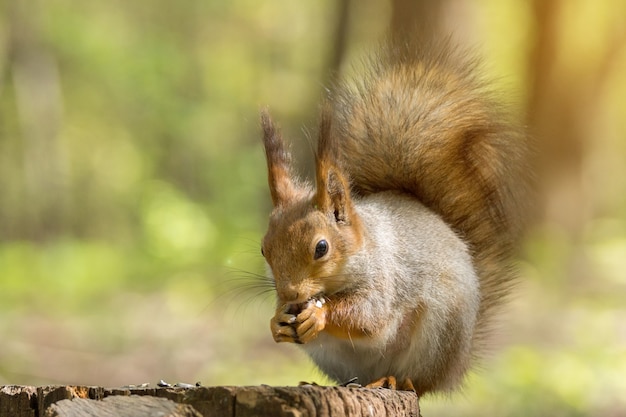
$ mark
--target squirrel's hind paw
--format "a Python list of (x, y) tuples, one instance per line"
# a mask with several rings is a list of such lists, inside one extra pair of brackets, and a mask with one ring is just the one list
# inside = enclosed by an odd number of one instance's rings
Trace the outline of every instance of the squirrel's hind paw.
[(367, 388), (371, 388), (375, 389), (380, 388), (385, 388), (393, 390), (407, 391), (411, 391), (416, 392), (416, 391), (412, 382), (409, 378), (406, 378), (398, 384), (396, 377), (390, 375), (371, 382), (364, 387)]

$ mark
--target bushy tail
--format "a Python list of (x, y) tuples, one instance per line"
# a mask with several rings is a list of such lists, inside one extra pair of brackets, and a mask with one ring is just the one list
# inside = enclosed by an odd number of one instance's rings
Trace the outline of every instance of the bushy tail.
[(481, 78), (476, 60), (445, 42), (423, 46), (409, 45), (387, 45), (380, 54), (371, 58), (365, 67), (366, 76), (353, 81), (339, 82), (329, 99), (339, 157), (350, 176), (354, 192), (361, 195), (387, 190), (400, 190), (413, 194), (423, 203), (441, 216), (470, 246), (481, 285), (482, 302), (479, 314), (475, 344), (481, 341), (493, 308), (499, 304), (510, 288), (513, 276), (510, 266), (511, 252), (520, 235), (525, 206), (527, 141), (522, 129), (513, 123), (502, 105)]

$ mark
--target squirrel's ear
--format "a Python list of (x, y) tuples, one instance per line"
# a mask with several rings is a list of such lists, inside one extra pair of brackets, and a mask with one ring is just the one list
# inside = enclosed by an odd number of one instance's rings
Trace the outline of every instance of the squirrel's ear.
[(325, 166), (323, 172), (317, 172), (317, 185), (316, 204), (320, 210), (334, 216), (336, 222), (344, 224), (349, 224), (352, 218), (352, 204), (350, 199), (349, 186), (347, 181), (338, 169), (333, 166)]
[(327, 106), (322, 109), (321, 120), (316, 161), (316, 181), (317, 189), (315, 201), (319, 209), (330, 214), (334, 215), (336, 221), (342, 223), (349, 223), (351, 219), (352, 209), (352, 204), (350, 198), (349, 182), (336, 163), (334, 144), (332, 140), (331, 123), (331, 108)]
[(260, 114), (263, 133), (263, 138), (268, 170), (268, 180), (272, 202), (275, 207), (286, 203), (291, 200), (296, 192), (291, 170), (291, 154), (286, 148), (280, 132), (274, 125), (267, 109), (263, 109)]

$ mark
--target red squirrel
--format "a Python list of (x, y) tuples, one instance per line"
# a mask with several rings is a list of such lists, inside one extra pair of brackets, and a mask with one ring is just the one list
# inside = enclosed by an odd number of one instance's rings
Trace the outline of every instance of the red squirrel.
[(366, 386), (416, 390), (418, 394), (458, 388), (473, 360), (482, 351), (491, 322), (514, 281), (511, 252), (520, 238), (524, 215), (527, 144), (525, 132), (514, 122), (480, 74), (478, 60), (448, 42), (387, 44), (369, 59), (358, 77), (337, 81), (321, 105), (314, 185), (300, 179), (293, 172), (290, 151), (266, 110), (260, 114), (273, 208), (261, 247), (277, 292), (277, 308), (270, 327), (275, 341), (299, 343), (319, 368), (331, 378), (340, 382), (355, 377)]

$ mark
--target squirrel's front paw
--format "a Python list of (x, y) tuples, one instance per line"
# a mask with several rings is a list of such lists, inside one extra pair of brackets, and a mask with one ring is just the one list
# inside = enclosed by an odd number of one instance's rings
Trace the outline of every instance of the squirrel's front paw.
[(276, 342), (288, 342), (302, 344), (307, 343), (317, 337), (320, 331), (324, 329), (326, 322), (326, 306), (323, 300), (312, 299), (294, 309), (294, 305), (283, 305), (278, 308), (275, 315), (270, 322), (272, 334)]

